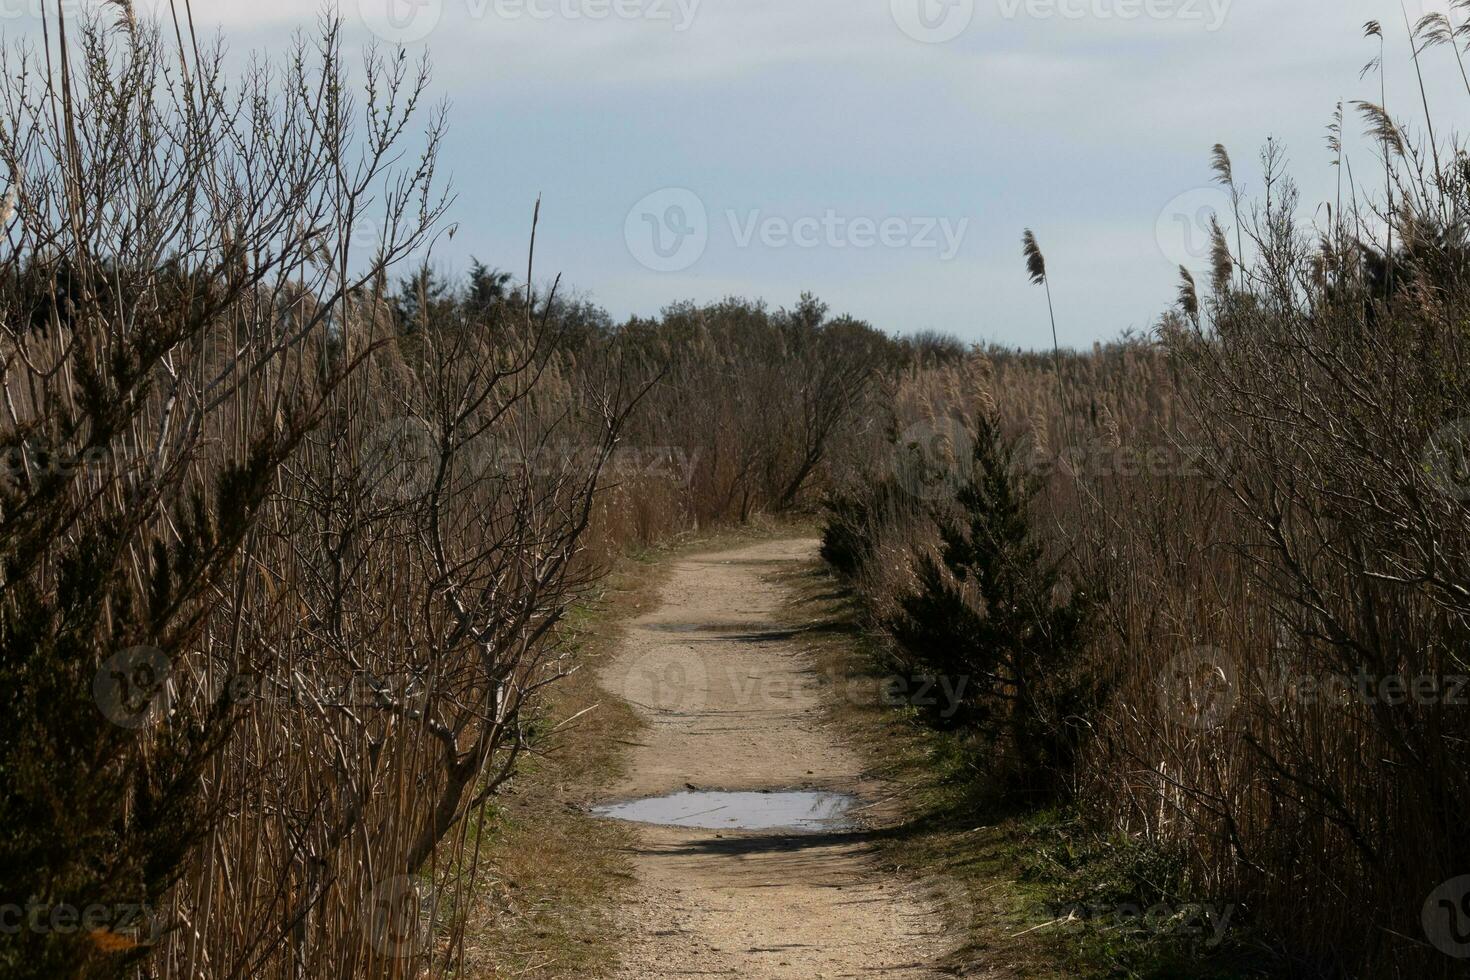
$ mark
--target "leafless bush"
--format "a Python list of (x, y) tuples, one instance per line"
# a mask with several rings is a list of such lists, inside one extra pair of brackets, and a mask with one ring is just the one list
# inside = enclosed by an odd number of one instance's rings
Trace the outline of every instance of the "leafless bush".
[(9, 975), (292, 976), (416, 976), (453, 965), (460, 912), (476, 876), (476, 814), (510, 775), (536, 718), (535, 693), (569, 668), (554, 629), (591, 567), (579, 558), (604, 467), (635, 395), (610, 367), (566, 383), (555, 330), (527, 302), (439, 322), (407, 339), (396, 330), (383, 289), (390, 266), (430, 241), (447, 201), (434, 180), (441, 117), (432, 117), (418, 159), (397, 166), (428, 77), (401, 55), (367, 55), (361, 105), (350, 95), (336, 22), (297, 46), (277, 73), (258, 66), (234, 89), (223, 79), (220, 50), (200, 48), (181, 4), (175, 34), (129, 18), (117, 26), (49, 19), (44, 49), (6, 53), (0, 159), (10, 176), (6, 251), (0, 273), (0, 378), (6, 470), (0, 482), (0, 669), (5, 701), (0, 877), (7, 901), (43, 908), (110, 906), (148, 909), (144, 922), (87, 921), (83, 935), (29, 928), (1, 953)]
[(632, 422), (628, 437), (645, 445), (680, 446), (691, 467), (686, 504), (696, 526), (724, 520), (744, 521), (759, 511), (788, 510), (810, 499), (813, 487), (831, 484), (832, 471), (849, 462), (866, 425), (872, 425), (876, 374), (891, 354), (888, 341), (866, 324), (847, 317), (828, 318), (826, 306), (806, 295), (794, 310), (771, 312), (762, 305), (732, 300), (702, 308), (687, 304), (670, 308), (658, 322), (631, 322), (620, 331), (629, 348), (640, 352), (649, 373), (662, 373), (664, 379)]

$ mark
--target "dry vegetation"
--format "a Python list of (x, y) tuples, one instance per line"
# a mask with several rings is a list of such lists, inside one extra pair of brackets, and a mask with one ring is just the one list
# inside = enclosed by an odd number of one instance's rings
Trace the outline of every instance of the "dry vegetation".
[[(1263, 153), (1260, 201), (1247, 203), (1223, 147), (1213, 157), (1217, 177), (1241, 202), (1239, 238), (1217, 229), (1209, 294), (1183, 272), (1179, 303), (1151, 337), (1057, 358), (989, 352), (897, 379), (898, 463), (833, 498), (826, 555), (852, 582), (903, 670), (975, 675), (967, 708), (999, 714), (1012, 728), (969, 727), (991, 782), (1035, 794), (1037, 737), (1075, 743), (1078, 756), (1039, 791), (1080, 808), (1096, 830), (1169, 858), (1165, 894), (1230, 902), (1281, 973), (1306, 976), (1458, 977), (1466, 919), (1454, 881), (1470, 868), (1459, 825), (1470, 801), (1467, 606), (1465, 437), (1467, 218), (1470, 213), (1470, 157), (1456, 147), (1415, 140), (1379, 104), (1358, 106), (1381, 155), (1382, 194), (1346, 191), (1311, 235), (1301, 232), (1297, 196), (1273, 144)], [(1022, 522), (1050, 557), (1022, 566), (1006, 520), (1029, 480), (1043, 481)], [(1437, 42), (1463, 45), (1465, 30), (1431, 17), (1415, 31), (1418, 57)], [(1038, 642), (971, 648), (977, 624), (996, 622)], [(1055, 610), (1084, 597), (1091, 607), (1084, 639), (1056, 627)], [(1016, 448), (998, 467), (979, 419), (994, 419)], [(1024, 590), (1049, 560), (1066, 570), (1041, 598)], [(1028, 233), (1028, 272), (1045, 282), (1044, 259)], [(1340, 165), (1343, 114), (1331, 130)], [(1030, 686), (1044, 674), (1056, 690), (1037, 694)], [(927, 610), (926, 630), (913, 629), (914, 611)]]
[[(617, 554), (692, 528), (809, 500), (852, 428), (887, 340), (861, 323), (830, 319), (813, 299), (789, 313), (734, 301), (616, 327), (587, 305), (481, 266), (463, 285), (438, 282), (424, 257), (441, 232), (450, 197), (435, 176), (443, 115), (425, 109), (428, 74), (400, 53), (370, 53), (355, 73), (344, 62), (337, 22), (272, 64), (227, 80), (222, 51), (193, 37), (186, 3), (153, 25), (119, 2), (104, 20), (49, 16), (43, 46), (6, 51), (0, 160), (7, 177), (0, 327), (0, 708), (0, 902), (25, 920), (0, 949), (6, 976), (298, 977), (454, 975), (479, 951), (465, 925), (486, 901), (486, 809), (548, 735), (546, 691), (576, 668), (566, 617)], [(425, 263), (394, 293), (390, 277), (409, 257)]]
[[(826, 556), (852, 587), (886, 657), (904, 672), (966, 677), (964, 704), (917, 718), (952, 740), (947, 778), (1000, 790), (1025, 807), (1071, 806), (1089, 829), (1169, 867), (1155, 891), (1233, 903), (1279, 971), (1309, 976), (1453, 977), (1460, 965), (1435, 945), (1464, 909), (1430, 896), (1470, 867), (1461, 827), (1470, 799), (1467, 636), (1470, 590), (1466, 319), (1470, 158), (1452, 144), (1413, 141), (1380, 104), (1360, 106), (1381, 155), (1382, 192), (1348, 187), (1312, 237), (1300, 233), (1295, 192), (1269, 147), (1260, 202), (1248, 203), (1223, 148), (1215, 170), (1241, 206), (1233, 235), (1217, 228), (1211, 288), (1189, 278), (1156, 332), (1080, 353), (973, 350), (932, 334), (898, 342), (805, 296), (790, 311), (734, 299), (622, 323), (548, 285), (478, 266), (464, 283), (441, 282), (427, 260), (451, 203), (435, 172), (443, 116), (426, 108), (427, 71), (393, 52), (348, 70), (335, 22), (276, 64), (227, 81), (221, 52), (194, 39), (185, 2), (158, 27), (117, 2), (118, 22), (50, 17), (41, 49), (6, 51), (0, 97), (5, 234), (0, 275), (0, 903), (40, 911), (0, 948), (0, 972), (15, 977), (406, 977), (595, 966), (587, 920), (543, 907), (574, 890), (532, 878), (538, 846), (583, 832), (560, 774), (602, 765), (622, 719), (600, 719), (568, 739), (562, 726), (596, 702), (569, 619), (616, 558), (679, 534), (827, 501)], [(1415, 53), (1466, 40), (1452, 21), (1428, 18)], [(1048, 286), (1043, 247), (1027, 232), (1026, 272)], [(575, 760), (521, 765), (552, 743)], [(541, 944), (503, 924), (526, 921)]]

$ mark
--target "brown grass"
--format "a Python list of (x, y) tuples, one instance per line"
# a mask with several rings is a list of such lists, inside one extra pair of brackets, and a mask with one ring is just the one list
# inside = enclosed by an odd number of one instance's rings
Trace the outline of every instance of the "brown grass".
[(631, 707), (611, 697), (597, 682), (598, 668), (617, 651), (622, 623), (651, 607), (664, 576), (663, 565), (632, 558), (620, 561), (596, 597), (578, 608), (570, 627), (580, 668), (556, 686), (544, 705), (547, 727), (566, 726), (543, 740), (481, 827), (485, 883), (468, 915), (465, 968), (474, 976), (559, 978), (599, 975), (613, 963), (615, 915), (619, 890), (628, 881), (631, 834), (624, 826), (590, 817), (583, 808), (621, 771), (623, 749), (641, 725)]

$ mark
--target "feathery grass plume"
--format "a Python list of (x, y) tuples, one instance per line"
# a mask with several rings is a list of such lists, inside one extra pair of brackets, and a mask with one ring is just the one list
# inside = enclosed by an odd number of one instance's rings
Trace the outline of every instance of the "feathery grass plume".
[(326, 244), (326, 229), (312, 229), (299, 216), (296, 221), (296, 232), (300, 240), (302, 255), (306, 261), (324, 270), (332, 267), (331, 255)]
[(1339, 166), (1343, 147), (1342, 142), (1342, 136), (1344, 116), (1343, 103), (1340, 99), (1336, 104), (1328, 130), (1328, 134), (1326, 142), (1328, 148), (1335, 156), (1333, 166)]
[(16, 190), (13, 186), (6, 193), (3, 200), (0, 204), (0, 227), (8, 226), (15, 216), (18, 202), (18, 195)]
[(314, 239), (314, 245), (310, 254), (311, 258), (321, 270), (331, 270), (334, 266), (331, 253), (326, 244), (326, 236), (323, 232)]
[(1223, 294), (1228, 288), (1234, 269), (1234, 262), (1223, 231), (1216, 216), (1211, 214), (1211, 258), (1212, 286), (1217, 294)]
[(1333, 157), (1331, 164), (1336, 169), (1336, 202), (1340, 220), (1342, 201), (1344, 152), (1342, 139), (1344, 120), (1343, 100), (1338, 100), (1328, 127), (1327, 146)]
[(1179, 265), (1180, 283), (1178, 295), (1178, 303), (1185, 313), (1193, 320), (1198, 320), (1199, 312), (1199, 304), (1196, 283), (1194, 277), (1185, 266)]
[(1063, 383), (1059, 343), (1054, 310), (1044, 256), (1033, 232), (1029, 228), (1024, 230), (1023, 239), (1023, 254), (1026, 260), (1028, 274), (1032, 283), (1042, 285), (1045, 289), (1053, 338), (1054, 365), (1058, 392), (1058, 405), (1063, 414), (1063, 418), (1067, 419), (1065, 387)]
[(1034, 405), (1028, 419), (1031, 435), (1037, 451), (1043, 455), (1049, 455), (1051, 451), (1051, 437), (1048, 417), (1044, 405), (1039, 403)]
[(1234, 187), (1232, 162), (1226, 149), (1222, 144), (1216, 143), (1212, 150), (1212, 156), (1211, 169), (1216, 173), (1216, 182), (1229, 187)]
[(1383, 69), (1385, 41), (1381, 26), (1377, 20), (1369, 20), (1364, 27), (1364, 37), (1377, 38), (1379, 43), (1379, 55), (1365, 66), (1360, 77), (1365, 77), (1373, 70), (1378, 70), (1380, 98), (1376, 105), (1360, 101), (1353, 103), (1360, 111), (1374, 119), (1371, 126), (1383, 140), (1384, 187), (1385, 191), (1384, 206), (1390, 218), (1387, 225), (1387, 240), (1384, 252), (1387, 259), (1386, 281), (1391, 294), (1394, 277), (1394, 265), (1393, 244), (1394, 226), (1391, 218), (1395, 209), (1392, 149), (1397, 144), (1399, 155), (1403, 156), (1403, 142), (1387, 111), (1386, 77)]
[[(1317, 246), (1310, 256), (1310, 269), (1313, 282), (1318, 289), (1325, 292), (1332, 284), (1334, 277), (1340, 275), (1342, 269), (1341, 252), (1332, 235), (1327, 231), (1322, 231), (1318, 237)], [(1329, 204), (1329, 227), (1331, 227), (1331, 208)]]
[(125, 29), (130, 33), (136, 33), (137, 27), (137, 18), (132, 0), (104, 0), (104, 6), (116, 7), (118, 11), (118, 20), (116, 24), (118, 28)]
[[(1433, 12), (1422, 17), (1411, 30), (1411, 36), (1419, 42), (1416, 51), (1416, 59), (1418, 53), (1433, 47), (1449, 46), (1454, 54), (1466, 91), (1470, 95), (1470, 76), (1458, 40), (1470, 34), (1470, 19), (1457, 27), (1447, 12)], [(1451, 10), (1465, 11), (1470, 8), (1470, 0), (1451, 0), (1449, 6)]]
[(1122, 448), (1121, 430), (1116, 416), (1107, 403), (1104, 402), (1098, 406), (1097, 416), (1105, 437), (1105, 443), (1111, 450), (1118, 450)]
[[(1230, 192), (1237, 234), (1237, 250), (1242, 257), (1244, 255), (1243, 226), (1240, 217), (1241, 194), (1234, 181), (1232, 162), (1224, 144), (1216, 143), (1212, 149), (1211, 158), (1211, 168), (1216, 174), (1216, 182), (1228, 188)], [(1241, 271), (1243, 287), (1245, 270), (1242, 261)], [(1227, 259), (1229, 252), (1227, 247), (1226, 251)]]
[(1377, 37), (1380, 42), (1380, 53), (1363, 66), (1360, 72), (1360, 79), (1365, 77), (1372, 72), (1381, 68), (1383, 59), (1382, 48), (1384, 37), (1380, 23), (1375, 20), (1370, 20), (1364, 24), (1364, 38)]
[[(1437, 186), (1444, 187), (1444, 174), (1438, 141), (1435, 134), (1433, 116), (1430, 109), (1420, 56), (1425, 49), (1431, 45), (1427, 43), (1415, 43), (1419, 38), (1418, 32), (1409, 21), (1407, 11), (1401, 9), (1406, 29), (1410, 36), (1412, 61), (1415, 71), (1415, 76), (1424, 114), (1424, 118)], [(1421, 19), (1421, 24), (1426, 20), (1434, 23), (1434, 14)], [(1450, 35), (1446, 18), (1446, 36)]]
[(1368, 125), (1364, 133), (1380, 141), (1397, 155), (1401, 157), (1405, 155), (1405, 145), (1401, 132), (1384, 108), (1377, 104), (1363, 100), (1358, 100), (1353, 103)]
[(1023, 236), (1023, 254), (1026, 260), (1028, 273), (1032, 284), (1046, 284), (1046, 273), (1045, 260), (1034, 234), (1030, 229), (1025, 229)]
[(1434, 12), (1424, 15), (1413, 27), (1413, 37), (1420, 42), (1420, 50), (1426, 50), (1433, 47), (1454, 42), (1455, 28), (1445, 13)]

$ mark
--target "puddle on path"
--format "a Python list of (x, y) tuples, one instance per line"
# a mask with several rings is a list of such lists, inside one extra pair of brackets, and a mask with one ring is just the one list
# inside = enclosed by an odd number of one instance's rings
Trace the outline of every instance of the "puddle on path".
[(848, 815), (857, 800), (845, 793), (793, 791), (789, 792), (681, 792), (667, 796), (593, 807), (593, 812), (602, 816), (625, 821), (701, 829), (827, 831), (847, 829), (854, 825)]

